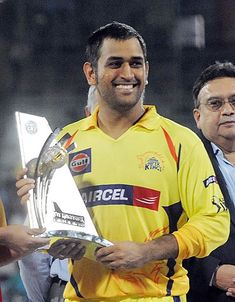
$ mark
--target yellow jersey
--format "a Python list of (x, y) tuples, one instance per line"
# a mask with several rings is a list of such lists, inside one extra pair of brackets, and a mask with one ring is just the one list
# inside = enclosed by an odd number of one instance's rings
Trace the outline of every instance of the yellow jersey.
[(114, 139), (103, 132), (97, 125), (98, 108), (90, 117), (66, 126), (60, 134), (59, 139), (65, 136), (74, 136), (74, 140), (77, 146), (69, 155), (69, 168), (75, 180), (99, 234), (104, 238), (111, 241), (124, 241), (145, 242), (166, 234), (173, 233), (177, 240), (179, 247), (179, 254), (177, 259), (169, 259), (148, 263), (144, 267), (130, 270), (110, 270), (100, 263), (85, 257), (78, 261), (71, 261), (70, 267), (71, 273), (71, 278), (65, 290), (66, 301), (126, 301), (126, 299), (149, 298), (153, 300), (167, 296), (182, 296), (187, 292), (189, 287), (186, 271), (182, 266), (182, 259), (194, 256), (203, 257), (207, 255), (214, 249), (225, 242), (228, 236), (229, 228), (229, 215), (207, 154), (199, 138), (190, 130), (174, 122), (159, 115), (154, 106), (145, 106), (146, 112), (142, 118), (117, 139)]

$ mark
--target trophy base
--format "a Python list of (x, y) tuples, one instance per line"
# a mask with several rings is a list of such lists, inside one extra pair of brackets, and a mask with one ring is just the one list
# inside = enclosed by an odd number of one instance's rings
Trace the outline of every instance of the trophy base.
[(103, 247), (107, 247), (113, 245), (111, 242), (99, 236), (88, 234), (84, 232), (79, 232), (71, 230), (49, 230), (51, 231), (47, 231), (40, 235), (37, 236), (40, 237), (45, 238), (68, 239), (76, 239), (79, 241), (80, 241), (86, 245), (90, 243), (91, 243), (97, 246)]

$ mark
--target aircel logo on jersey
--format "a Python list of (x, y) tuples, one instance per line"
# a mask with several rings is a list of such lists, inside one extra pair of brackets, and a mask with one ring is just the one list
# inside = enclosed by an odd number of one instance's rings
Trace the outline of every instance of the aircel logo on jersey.
[(87, 207), (91, 207), (101, 205), (110, 205), (121, 204), (140, 207), (147, 208), (153, 210), (158, 210), (160, 196), (160, 192), (158, 191), (147, 188), (135, 186), (126, 185), (122, 184), (112, 185), (94, 186), (85, 188), (80, 190), (83, 199)]
[(91, 172), (91, 148), (90, 148), (78, 152), (69, 154), (69, 167), (72, 174), (74, 176), (82, 174), (89, 172)]
[(204, 185), (206, 188), (211, 184), (213, 183), (217, 183), (217, 180), (215, 175), (212, 175), (210, 176), (206, 179), (203, 181)]

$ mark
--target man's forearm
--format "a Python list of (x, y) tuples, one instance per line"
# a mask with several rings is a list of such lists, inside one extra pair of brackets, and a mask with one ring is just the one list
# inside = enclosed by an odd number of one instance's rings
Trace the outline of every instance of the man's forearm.
[(169, 235), (165, 235), (156, 239), (153, 240), (146, 243), (147, 247), (147, 253), (148, 261), (151, 262), (149, 261), (163, 260), (171, 258), (177, 258), (179, 250), (178, 244), (176, 239), (174, 235), (170, 234)]

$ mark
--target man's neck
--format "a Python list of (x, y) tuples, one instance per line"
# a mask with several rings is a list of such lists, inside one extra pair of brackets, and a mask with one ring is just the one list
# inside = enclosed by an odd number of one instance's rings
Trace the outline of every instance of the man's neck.
[(118, 138), (130, 128), (135, 122), (141, 118), (145, 111), (143, 107), (141, 106), (135, 106), (135, 107), (128, 111), (124, 112), (119, 112), (112, 110), (108, 108), (100, 108), (98, 114), (98, 125), (101, 130), (108, 135), (113, 138), (116, 139)]
[(222, 150), (225, 158), (232, 164), (235, 166), (235, 151), (230, 151)]
[(225, 158), (231, 163), (234, 165), (235, 165), (235, 141), (231, 140), (223, 140), (222, 142), (220, 141), (216, 142), (215, 144), (221, 149), (223, 153)]

